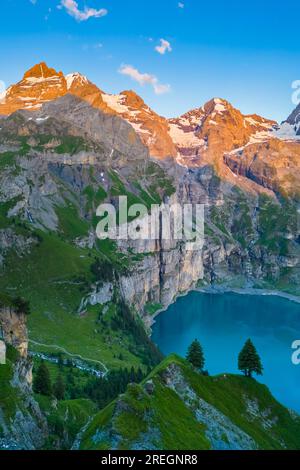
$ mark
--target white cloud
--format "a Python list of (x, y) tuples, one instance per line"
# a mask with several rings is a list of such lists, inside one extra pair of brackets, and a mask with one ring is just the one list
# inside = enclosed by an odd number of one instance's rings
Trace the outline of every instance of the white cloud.
[(181, 2), (179, 2), (178, 5), (179, 8), (183, 9), (185, 6), (185, 4)]
[(170, 52), (172, 51), (172, 48), (170, 42), (164, 39), (160, 39), (160, 45), (155, 47), (155, 49), (159, 54), (164, 55), (167, 51)]
[(73, 17), (78, 21), (85, 21), (92, 17), (97, 18), (103, 17), (103, 16), (107, 15), (108, 11), (105, 9), (98, 9), (92, 8), (85, 6), (83, 10), (80, 10), (78, 4), (75, 0), (61, 0), (60, 5), (57, 7), (60, 9), (65, 8), (68, 14)]
[(130, 65), (122, 65), (120, 69), (119, 68), (119, 73), (126, 75), (130, 77), (137, 82), (142, 86), (148, 84), (152, 86), (156, 94), (162, 94), (166, 93), (170, 91), (170, 85), (161, 84), (156, 76), (146, 73), (140, 73), (137, 69)]

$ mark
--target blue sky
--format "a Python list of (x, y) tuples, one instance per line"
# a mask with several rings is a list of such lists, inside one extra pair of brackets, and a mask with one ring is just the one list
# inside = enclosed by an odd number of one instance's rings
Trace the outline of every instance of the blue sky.
[(106, 92), (116, 93), (126, 89), (134, 89), (157, 112), (168, 117), (176, 116), (202, 104), (215, 96), (225, 98), (245, 113), (255, 113), (279, 120), (284, 120), (295, 106), (291, 100), (293, 81), (300, 80), (300, 59), (299, 34), (300, 2), (293, 0), (278, 2), (267, 0), (253, 0), (245, 3), (235, 0), (217, 0), (211, 1), (189, 0), (69, 0), (2, 0), (0, 23), (0, 79), (8, 85), (20, 80), (25, 70), (43, 60), (53, 67), (66, 73), (79, 70)]

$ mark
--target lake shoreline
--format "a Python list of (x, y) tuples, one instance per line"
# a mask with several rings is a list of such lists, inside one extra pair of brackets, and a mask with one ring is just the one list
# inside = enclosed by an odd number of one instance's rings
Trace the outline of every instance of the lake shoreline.
[(205, 294), (212, 294), (217, 295), (229, 293), (233, 293), (241, 295), (264, 296), (269, 296), (280, 297), (295, 303), (300, 303), (300, 296), (296, 296), (282, 291), (277, 290), (273, 290), (254, 288), (249, 287), (241, 288), (237, 288), (231, 287), (224, 285), (210, 285), (203, 287), (196, 287), (186, 292), (179, 294), (173, 302), (165, 308), (165, 307), (157, 311), (151, 318), (151, 320), (148, 324), (151, 331), (150, 336), (152, 336), (152, 328), (156, 321), (156, 318), (162, 313), (166, 312), (171, 305), (174, 305), (179, 298), (188, 296), (192, 292), (197, 292)]
[(213, 294), (234, 293), (242, 295), (275, 296), (284, 298), (293, 302), (300, 303), (300, 297), (290, 294), (286, 293), (282, 291), (261, 289), (255, 288), (234, 288), (220, 285), (222, 286), (210, 286), (199, 288), (194, 289), (193, 291), (204, 293)]

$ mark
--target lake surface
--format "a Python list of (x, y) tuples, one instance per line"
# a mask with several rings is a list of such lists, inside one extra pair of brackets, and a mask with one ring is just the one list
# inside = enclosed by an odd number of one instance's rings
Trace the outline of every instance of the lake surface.
[(284, 405), (300, 412), (300, 365), (294, 366), (291, 359), (293, 351), (291, 345), (296, 340), (300, 340), (300, 304), (286, 299), (275, 296), (244, 295), (232, 293), (214, 294), (191, 292), (188, 296), (179, 298), (169, 309), (158, 316), (154, 325), (152, 338), (164, 354), (176, 353), (185, 357), (188, 346), (196, 338), (200, 341), (203, 347), (206, 359), (206, 367), (211, 375), (222, 373), (238, 373), (237, 364), (238, 355), (246, 340), (251, 338), (260, 354), (264, 368), (264, 375), (257, 380), (268, 385), (273, 395)]

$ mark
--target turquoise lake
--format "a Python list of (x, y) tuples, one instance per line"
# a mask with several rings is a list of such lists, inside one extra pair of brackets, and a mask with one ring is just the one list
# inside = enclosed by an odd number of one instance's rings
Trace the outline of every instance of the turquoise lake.
[(165, 312), (156, 317), (152, 338), (164, 354), (176, 353), (185, 357), (188, 346), (196, 338), (202, 343), (206, 360), (206, 368), (212, 376), (221, 373), (238, 373), (237, 364), (238, 355), (246, 340), (251, 338), (260, 354), (264, 368), (264, 375), (257, 379), (268, 386), (274, 396), (284, 405), (300, 413), (300, 366), (292, 365), (292, 343), (296, 340), (300, 340), (300, 304), (286, 299), (275, 296), (242, 295), (233, 293), (211, 294), (196, 292), (191, 292), (188, 296), (180, 298)]

